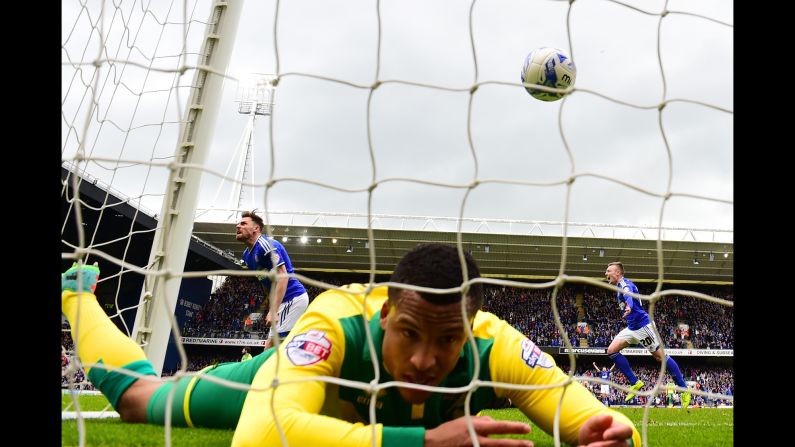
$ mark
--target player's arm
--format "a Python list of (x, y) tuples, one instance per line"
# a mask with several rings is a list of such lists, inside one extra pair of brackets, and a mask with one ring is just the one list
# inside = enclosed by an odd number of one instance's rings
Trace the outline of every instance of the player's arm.
[[(625, 416), (604, 406), (592, 393), (579, 383), (573, 381), (567, 385), (560, 416), (560, 434), (562, 440), (572, 445), (587, 444), (609, 439), (622, 440), (631, 437), (636, 447), (641, 445), (640, 434), (629, 419)], [(553, 359), (515, 329), (506, 324), (497, 334), (489, 361), (489, 365), (493, 381), (517, 384), (541, 385), (558, 384), (565, 382), (569, 378), (555, 364)], [(496, 395), (507, 397), (529, 418), (545, 431), (552, 434), (555, 414), (563, 391), (563, 386), (549, 389), (522, 391), (495, 388)]]
[[(275, 288), (272, 299), (273, 303), (273, 308), (278, 309), (282, 302), (287, 289), (289, 277), (285, 276), (278, 279), (278, 280), (275, 284)], [(282, 264), (277, 267), (277, 274), (287, 274), (287, 272), (285, 264)], [(270, 309), (269, 312), (270, 315)]]
[(633, 307), (633, 301), (631, 296), (626, 294), (626, 293), (631, 292), (630, 291), (629, 287), (624, 287), (622, 295), (624, 299), (626, 305), (624, 311), (623, 317), (627, 317), (631, 312)]
[(598, 366), (597, 366), (595, 362), (592, 362), (593, 365), (597, 372), (600, 372), (600, 370)]
[[(275, 309), (278, 309), (282, 302), (288, 285), (289, 277), (283, 277), (274, 282), (273, 293), (270, 287), (265, 287), (264, 283), (261, 282), (266, 298), (258, 310), (260, 313), (267, 307), (266, 322), (273, 324), (272, 320), (273, 316), (270, 310), (270, 302), (272, 301)], [(287, 274), (286, 267), (284, 261), (280, 259), (275, 249), (269, 246), (262, 245), (263, 249), (267, 250), (259, 256), (258, 263), (258, 267), (263, 270), (269, 271), (273, 269), (274, 263), (274, 257), (276, 261), (276, 274)]]

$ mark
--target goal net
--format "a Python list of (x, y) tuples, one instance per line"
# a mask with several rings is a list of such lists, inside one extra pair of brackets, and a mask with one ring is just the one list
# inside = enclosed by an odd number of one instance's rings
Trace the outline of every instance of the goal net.
[[(640, 270), (647, 279), (640, 295), (653, 320), (659, 305), (678, 299), (724, 309), (729, 323), (734, 298), (687, 285), (696, 282), (732, 284), (733, 242), (733, 6), (723, 1), (439, 1), (234, 1), (186, 0), (182, 2), (69, 1), (62, 5), (62, 262), (100, 263), (103, 274), (96, 294), (118, 327), (141, 345), (161, 373), (170, 335), (187, 328), (174, 314), (187, 280), (237, 277), (253, 282), (257, 273), (234, 269), (238, 256), (192, 235), (195, 221), (225, 224), (228, 233), (243, 211), (256, 209), (265, 219), (269, 236), (276, 225), (357, 226), (367, 231), (362, 246), (339, 240), (340, 250), (366, 257), (366, 281), (376, 284), (385, 272), (384, 245), (373, 237), (377, 227), (423, 231), (442, 228), (461, 251), (471, 251), (485, 266), (493, 258), (509, 263), (511, 254), (465, 243), (464, 233), (522, 234), (558, 237), (560, 245), (533, 260), (530, 247), (516, 249), (531, 258), (526, 270), (464, 282), (461, 291), (477, 282), (532, 295), (541, 291), (561, 349), (568, 349), (570, 379), (629, 392), (627, 384), (579, 374), (570, 335), (580, 326), (561, 320), (560, 300), (570, 300), (569, 307), (598, 306), (589, 296), (604, 294), (613, 303), (616, 289), (602, 281), (608, 261), (629, 259), (627, 277)], [(535, 47), (557, 47), (569, 53), (577, 68), (576, 84), (560, 101), (544, 102), (527, 95), (519, 75), (524, 57)], [(649, 409), (655, 396), (665, 394), (664, 366), (638, 395), (644, 397), (643, 439), (647, 444)], [(88, 386), (78, 373), (86, 367), (69, 345), (63, 370), (69, 386)], [(195, 375), (181, 336), (173, 339), (180, 366), (165, 381)], [(608, 239), (640, 239), (652, 242), (636, 252), (606, 249)], [(252, 298), (253, 321), (239, 329), (249, 339), (267, 330)], [(222, 259), (212, 267), (189, 260), (194, 244)], [(339, 285), (315, 279), (298, 265), (294, 277), (319, 291)], [(716, 390), (691, 389), (694, 396), (733, 402), (733, 397)], [(464, 392), (506, 385), (473, 379)], [(380, 391), (395, 384), (360, 385), (372, 394), (373, 409)], [(75, 404), (80, 443), (89, 429)], [(240, 96), (253, 72), (257, 91)], [(591, 291), (578, 298), (566, 290), (573, 285)], [(665, 244), (669, 241), (693, 242), (678, 250)], [(164, 435), (169, 445), (171, 421), (168, 414)], [(188, 306), (183, 323), (198, 315)], [(671, 280), (682, 280), (681, 287), (662, 287)], [(545, 274), (532, 270), (546, 263)]]

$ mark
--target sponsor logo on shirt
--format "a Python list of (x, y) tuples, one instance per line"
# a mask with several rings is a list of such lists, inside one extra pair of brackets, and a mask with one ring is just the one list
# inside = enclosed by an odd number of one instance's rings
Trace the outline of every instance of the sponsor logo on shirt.
[(532, 368), (539, 366), (543, 368), (551, 368), (553, 365), (551, 358), (543, 353), (539, 347), (535, 345), (530, 339), (524, 339), (521, 344), (521, 357), (528, 366)]
[(332, 347), (332, 343), (326, 336), (325, 331), (311, 330), (297, 335), (287, 344), (286, 348), (287, 356), (292, 363), (297, 366), (308, 366), (320, 362), (329, 358)]

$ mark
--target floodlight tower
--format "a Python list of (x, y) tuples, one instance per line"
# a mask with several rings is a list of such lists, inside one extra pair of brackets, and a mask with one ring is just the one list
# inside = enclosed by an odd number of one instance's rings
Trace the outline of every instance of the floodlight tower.
[[(235, 100), (238, 104), (238, 113), (248, 116), (248, 121), (244, 130), (243, 136), (230, 159), (230, 164), (225, 175), (229, 176), (232, 163), (237, 159), (237, 164), (234, 173), (231, 177), (239, 180), (241, 182), (235, 182), (230, 193), (229, 202), (233, 210), (243, 210), (245, 190), (242, 183), (254, 178), (254, 153), (253, 149), (256, 117), (261, 116), (267, 116), (271, 115), (273, 104), (274, 87), (272, 83), (276, 76), (268, 74), (254, 73), (241, 80), (237, 90)], [(250, 210), (255, 208), (254, 188), (249, 187), (251, 194), (251, 203), (245, 208)], [(233, 211), (229, 218), (232, 219), (236, 218), (236, 213)]]

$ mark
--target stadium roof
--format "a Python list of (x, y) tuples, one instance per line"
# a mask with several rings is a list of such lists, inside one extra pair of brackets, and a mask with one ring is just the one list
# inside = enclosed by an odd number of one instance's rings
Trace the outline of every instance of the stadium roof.
[[(554, 235), (559, 222), (537, 222), (466, 218), (462, 220), (446, 217), (372, 215), (375, 251), (376, 273), (391, 273), (397, 261), (410, 249), (422, 242), (457, 242), (455, 229), (460, 223), (464, 248), (470, 251), (478, 262), (485, 277), (550, 280), (559, 274), (563, 242), (562, 231)], [(339, 213), (284, 212), (271, 210), (272, 234), (279, 239), (288, 237), (285, 243), (297, 272), (342, 272), (365, 273), (371, 271), (366, 224), (368, 216)], [(658, 277), (656, 250), (657, 241), (648, 235), (657, 233), (654, 228), (615, 225), (570, 223), (568, 227), (568, 249), (565, 275), (602, 279), (607, 262), (620, 261), (624, 263), (627, 276), (635, 281), (655, 281)], [(733, 283), (733, 232), (725, 230), (666, 228), (661, 233), (666, 240), (662, 241), (665, 282)], [(235, 240), (235, 223), (230, 221), (240, 210), (225, 213), (224, 222), (195, 222), (191, 250), (201, 256), (189, 256), (186, 270), (197, 270), (235, 267), (232, 260), (241, 258), (244, 246)], [(156, 217), (127, 198), (110, 199), (112, 211), (107, 218), (127, 216), (150, 230), (156, 226)], [(91, 200), (95, 210), (110, 197), (122, 195), (98, 185), (95, 178), (80, 185), (84, 201)], [(129, 225), (105, 224), (99, 229), (131, 231)], [(116, 240), (118, 235), (100, 236), (95, 242)], [(85, 220), (93, 221), (91, 207), (83, 211)], [(135, 264), (142, 265), (148, 257), (148, 248), (140, 254), (143, 258)], [(574, 238), (573, 230), (583, 235)], [(69, 171), (63, 168), (62, 179)], [(305, 234), (307, 243), (299, 241)], [(69, 215), (65, 207), (61, 214)], [(669, 240), (689, 238), (694, 240)]]
[[(488, 277), (548, 280), (556, 277), (559, 273), (563, 238), (559, 236), (481, 233), (462, 233), (464, 248), (472, 253), (479, 264), (483, 275)], [(272, 234), (281, 241), (283, 237), (287, 237), (285, 244), (297, 272), (370, 272), (369, 246), (366, 228), (327, 227), (300, 225), (273, 225)], [(652, 281), (658, 278), (656, 240), (585, 237), (569, 237), (565, 275), (603, 279), (607, 262), (620, 261), (624, 263), (626, 275), (634, 281)], [(663, 240), (664, 282), (733, 283), (733, 243), (727, 242), (669, 241)], [(456, 232), (444, 231), (374, 229), (376, 273), (390, 273), (399, 259), (410, 249), (422, 242), (456, 242)], [(244, 246), (235, 240), (235, 223), (195, 222), (194, 235), (223, 251), (232, 252), (237, 259), (241, 257)], [(301, 236), (308, 237), (305, 243), (300, 241)]]

